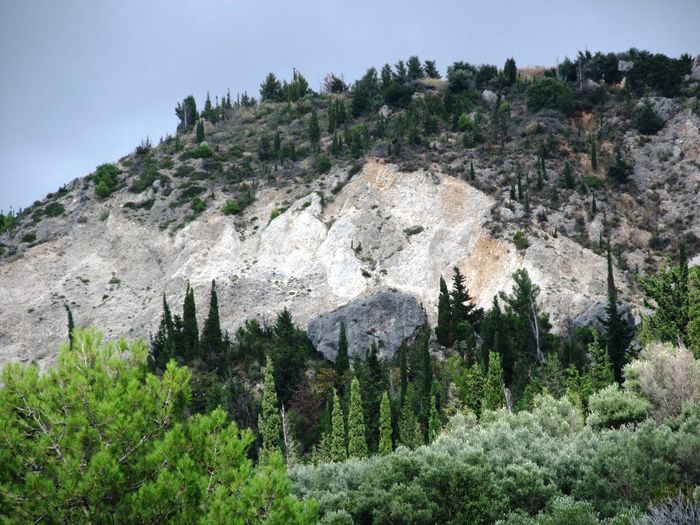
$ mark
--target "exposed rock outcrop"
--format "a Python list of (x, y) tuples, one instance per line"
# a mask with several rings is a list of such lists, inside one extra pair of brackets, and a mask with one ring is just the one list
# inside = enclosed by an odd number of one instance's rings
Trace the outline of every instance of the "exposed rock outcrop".
[(348, 352), (350, 356), (357, 354), (363, 356), (373, 341), (378, 345), (380, 357), (391, 360), (400, 346), (405, 340), (412, 337), (418, 329), (426, 324), (427, 320), (425, 313), (418, 301), (413, 296), (394, 290), (388, 290), (366, 297), (357, 299), (330, 312), (322, 314), (311, 321), (308, 327), (308, 335), (314, 347), (328, 359), (334, 362), (337, 352), (341, 322), (345, 323), (348, 342)]

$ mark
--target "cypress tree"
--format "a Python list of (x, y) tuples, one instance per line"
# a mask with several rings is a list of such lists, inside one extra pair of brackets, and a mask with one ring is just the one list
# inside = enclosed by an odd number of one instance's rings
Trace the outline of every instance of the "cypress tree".
[(597, 212), (597, 205), (595, 197), (595, 195), (592, 196), (591, 209), (591, 214), (595, 216)]
[(203, 142), (205, 137), (204, 132), (204, 127), (203, 122), (201, 119), (197, 121), (196, 128), (196, 132), (195, 143), (199, 143)]
[(415, 396), (412, 383), (408, 388), (406, 399), (401, 410), (399, 422), (399, 443), (404, 446), (411, 448), (415, 448), (424, 444), (422, 431), (412, 406)]
[(501, 357), (498, 353), (489, 352), (489, 366), (484, 388), (482, 405), (483, 409), (492, 410), (500, 409), (505, 405), (505, 401), (503, 377), (503, 371), (501, 363)]
[(475, 174), (473, 158), (470, 162), (470, 166), (469, 175), (471, 181), (474, 181), (475, 179)]
[(320, 128), (317, 114), (315, 110), (313, 110), (311, 115), (308, 127), (308, 132), (309, 140), (313, 148), (315, 149), (317, 148), (317, 144), (320, 139)]
[(436, 398), (432, 394), (430, 402), (430, 415), (428, 425), (428, 443), (431, 443), (440, 433), (442, 426), (440, 415), (436, 403)]
[(598, 167), (597, 158), (597, 152), (595, 136), (592, 133), (590, 136), (591, 149), (590, 153), (591, 161), (591, 166), (593, 171), (597, 171)]
[(331, 443), (330, 448), (330, 460), (336, 462), (347, 460), (346, 433), (344, 417), (338, 394), (334, 390), (332, 417)]
[(73, 332), (74, 328), (74, 322), (72, 312), (68, 304), (65, 302), (64, 307), (67, 313), (67, 324), (69, 344), (69, 349), (73, 350), (74, 342)]
[(600, 344), (598, 339), (598, 335), (594, 332), (594, 340), (588, 345), (588, 349), (590, 360), (590, 370), (589, 375), (593, 390), (597, 391), (602, 389), (615, 381), (613, 370), (607, 349), (603, 349)]
[(210, 296), (210, 301), (209, 312), (202, 331), (200, 342), (200, 347), (203, 360), (213, 365), (222, 350), (222, 336), (218, 308), (218, 301), (215, 280), (212, 281)]
[(196, 308), (193, 290), (188, 283), (183, 308), (182, 324), (183, 356), (186, 361), (191, 361), (199, 355), (199, 333), (196, 316)]
[(271, 359), (267, 357), (263, 385), (263, 397), (262, 401), (261, 412), (258, 417), (258, 429), (261, 437), (262, 445), (260, 451), (260, 457), (261, 461), (268, 457), (270, 453), (281, 450), (280, 447), (281, 423), (274, 377), (274, 371)]
[(407, 353), (407, 349), (404, 343), (399, 349), (399, 368), (400, 374), (399, 397), (399, 405), (402, 406), (404, 402), (406, 395), (408, 384), (408, 374)]
[(380, 407), (380, 417), (379, 438), (378, 453), (381, 455), (385, 455), (390, 454), (393, 450), (392, 433), (391, 412), (389, 398), (387, 392), (383, 392)]
[(440, 290), (438, 304), (438, 314), (437, 325), (435, 329), (435, 334), (438, 342), (444, 346), (449, 347), (452, 345), (453, 341), (451, 338), (453, 332), (451, 326), (451, 321), (452, 317), (451, 308), (450, 295), (448, 291), (447, 286), (442, 276), (440, 277), (439, 288)]
[(368, 451), (366, 436), (366, 432), (359, 381), (354, 377), (351, 384), (349, 414), (348, 415), (348, 457), (367, 457)]
[(378, 442), (379, 424), (379, 417), (381, 397), (386, 388), (383, 367), (378, 355), (378, 349), (376, 343), (373, 341), (367, 354), (364, 365), (365, 369), (363, 374), (360, 376), (363, 395), (362, 401), (364, 410), (367, 442), (371, 451), (376, 451)]
[(520, 170), (518, 170), (517, 175), (517, 197), (518, 201), (522, 200), (524, 196), (523, 194), (522, 181), (522, 174)]
[(469, 368), (465, 370), (464, 377), (462, 383), (463, 396), (466, 402), (466, 406), (478, 416), (481, 412), (482, 404), (484, 393), (484, 378), (481, 367), (477, 363), (473, 363)]
[(563, 186), (568, 189), (574, 189), (575, 185), (575, 181), (573, 175), (573, 171), (570, 163), (567, 161), (565, 164), (563, 172)]
[(348, 342), (346, 332), (345, 322), (341, 320), (338, 342), (338, 349), (335, 362), (335, 370), (337, 375), (336, 388), (341, 398), (344, 397), (345, 389), (347, 381), (347, 376), (349, 369)]
[(630, 342), (633, 336), (632, 331), (623, 316), (617, 305), (617, 292), (614, 281), (610, 244), (608, 240), (607, 253), (607, 273), (608, 303), (605, 310), (607, 318), (601, 321), (605, 329), (605, 342), (612, 362), (615, 379), (618, 383), (622, 383), (623, 379), (623, 368), (625, 364), (625, 353)]
[(174, 341), (174, 326), (169, 307), (164, 293), (163, 296), (163, 312), (158, 329), (155, 336), (151, 340), (148, 360), (150, 371), (163, 371), (168, 360), (173, 357), (175, 352)]
[(514, 184), (511, 184), (509, 195), (510, 200), (512, 201), (517, 199), (516, 191), (515, 186)]

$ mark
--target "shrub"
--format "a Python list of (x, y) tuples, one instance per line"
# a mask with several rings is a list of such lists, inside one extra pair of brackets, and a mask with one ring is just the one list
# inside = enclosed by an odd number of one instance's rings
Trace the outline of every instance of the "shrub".
[(642, 422), (651, 411), (651, 404), (647, 401), (631, 391), (621, 389), (616, 382), (592, 395), (589, 399), (590, 414), (585, 423), (595, 428), (616, 428), (625, 424)]
[(626, 381), (625, 386), (647, 398), (653, 404), (653, 414), (657, 421), (676, 417), (681, 414), (684, 406), (690, 402), (700, 403), (700, 361), (695, 360), (691, 352), (683, 346), (676, 346), (669, 344), (653, 343), (644, 347), (637, 359), (627, 365), (624, 370)]
[(36, 241), (37, 237), (35, 232), (31, 232), (24, 234), (20, 240), (24, 243), (32, 243)]
[(515, 246), (517, 250), (526, 250), (529, 246), (529, 242), (526, 236), (522, 230), (517, 230), (512, 239)]
[(222, 208), (222, 213), (228, 215), (237, 214), (241, 212), (240, 206), (238, 202), (232, 199), (228, 199)]
[(206, 143), (202, 143), (183, 154), (183, 157), (188, 158), (196, 159), (209, 158), (213, 158), (216, 156), (213, 150)]
[(316, 169), (320, 175), (328, 172), (331, 168), (331, 162), (329, 158), (325, 153), (320, 153), (316, 158)]
[(93, 180), (95, 184), (95, 192), (98, 197), (103, 199), (109, 196), (117, 184), (118, 182), (118, 170), (116, 165), (107, 163), (98, 166), (93, 177)]
[(270, 214), (270, 222), (279, 216), (282, 213), (277, 209), (273, 209)]
[(566, 115), (572, 115), (574, 107), (573, 92), (571, 88), (567, 83), (551, 78), (537, 78), (529, 87), (527, 93), (527, 106), (530, 111), (535, 112), (545, 108), (557, 110)]
[(659, 117), (648, 99), (646, 99), (636, 114), (635, 123), (636, 129), (641, 133), (647, 135), (655, 134), (664, 127), (664, 121)]
[(191, 206), (192, 210), (196, 213), (200, 213), (206, 210), (206, 205), (199, 197), (195, 197), (191, 202)]
[(65, 209), (64, 205), (58, 202), (51, 202), (43, 209), (43, 214), (48, 217), (56, 217), (64, 213)]

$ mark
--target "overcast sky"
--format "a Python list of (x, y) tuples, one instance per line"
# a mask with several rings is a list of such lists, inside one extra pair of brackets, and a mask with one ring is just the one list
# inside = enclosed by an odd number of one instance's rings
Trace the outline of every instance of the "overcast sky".
[(316, 91), (327, 72), (343, 73), (347, 81), (356, 79), (371, 65), (380, 66), (414, 54), (436, 60), (442, 74), (454, 60), (501, 65), (511, 55), (519, 65), (550, 65), (581, 50), (621, 51), (636, 47), (675, 56), (700, 53), (700, 0), (626, 0), (565, 2), (561, 0), (417, 1), (319, 1), (153, 0), (0, 0), (0, 210), (23, 208), (76, 177), (90, 173), (99, 163), (118, 160), (148, 135), (154, 141), (176, 129), (175, 104), (187, 95), (194, 94), (201, 109), (207, 90), (213, 95), (246, 91), (257, 96), (260, 83), (269, 70), (286, 79), (294, 66), (303, 73)]

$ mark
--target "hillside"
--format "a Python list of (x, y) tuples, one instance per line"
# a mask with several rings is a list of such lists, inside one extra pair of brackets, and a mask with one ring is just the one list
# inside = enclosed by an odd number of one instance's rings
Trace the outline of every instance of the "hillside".
[[(308, 89), (299, 73), (259, 104), (246, 95), (232, 103), (230, 97), (205, 104), (201, 141), (181, 122), (179, 133), (152, 147), (148, 139), (114, 165), (114, 180), (97, 189), (100, 173), (78, 179), (17, 215), (1, 237), (0, 288), (6, 300), (0, 335), (2, 359), (45, 360), (64, 335), (63, 303), (71, 305), (79, 325), (99, 325), (112, 335), (146, 336), (154, 330), (161, 292), (174, 301), (190, 281), (201, 304), (211, 280), (216, 279), (222, 294), (224, 326), (232, 332), (247, 318), (271, 319), (281, 306), (288, 306), (303, 326), (316, 315), (388, 286), (411, 293), (423, 304), (431, 322), (436, 322), (437, 280), (459, 266), (478, 305), (487, 307), (495, 293), (509, 289), (511, 272), (525, 266), (543, 290), (543, 300), (557, 327), (605, 299), (603, 243), (610, 238), (624, 296), (635, 308), (640, 302), (626, 291), (635, 288), (633, 273), (655, 270), (665, 254), (684, 239), (691, 258), (699, 253), (700, 214), (695, 213), (700, 186), (700, 118), (692, 79), (676, 89), (676, 97), (631, 98), (629, 89), (589, 79), (581, 93), (571, 90), (571, 108), (532, 110), (534, 87), (553, 79), (523, 77), (510, 87), (495, 78), (478, 81), (458, 90), (453, 80), (422, 78), (394, 82), (373, 98), (360, 108), (357, 99), (367, 85), (382, 83), (371, 69), (351, 90), (329, 84), (329, 93), (282, 96), (283, 89)], [(661, 122), (659, 132), (643, 134), (634, 127), (646, 102)], [(611, 180), (609, 168), (617, 163), (617, 151), (630, 174), (622, 181)], [(518, 251), (511, 241), (517, 229), (525, 231), (530, 247)], [(314, 134), (309, 129), (314, 118), (319, 126)], [(180, 117), (189, 101), (178, 105)]]

